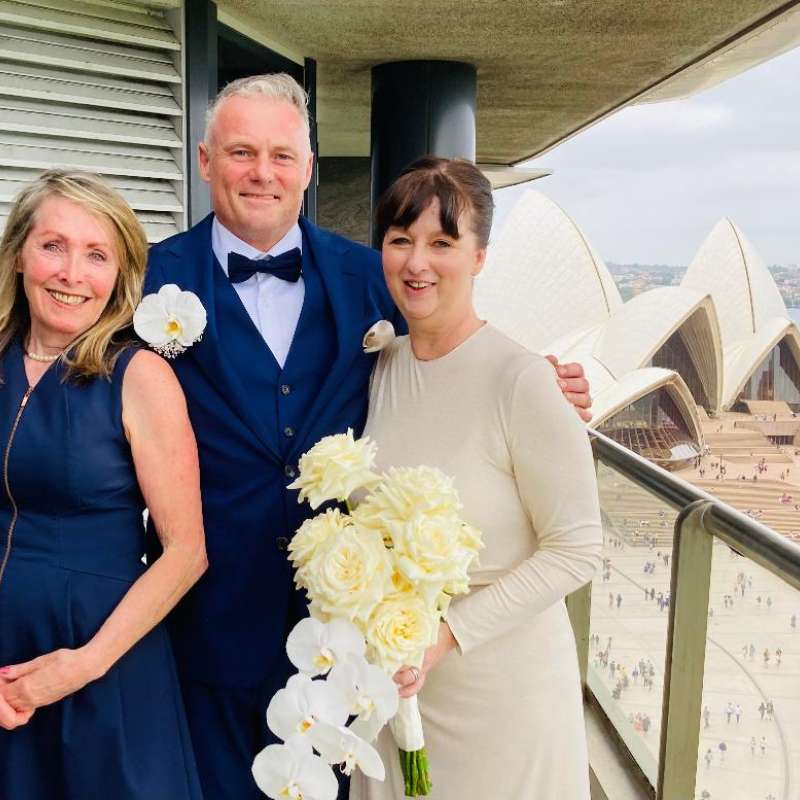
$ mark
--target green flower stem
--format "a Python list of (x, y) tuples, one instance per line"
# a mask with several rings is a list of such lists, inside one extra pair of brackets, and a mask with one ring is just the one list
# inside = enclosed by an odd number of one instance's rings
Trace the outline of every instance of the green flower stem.
[(406, 796), (410, 798), (420, 797), (429, 795), (432, 787), (426, 749), (410, 752), (399, 750), (400, 761), (404, 782)]
[(427, 751), (424, 749), (419, 753), (420, 763), (420, 773), (422, 781), (422, 790), (421, 794), (425, 795), (429, 794), (432, 784), (430, 778), (427, 755)]

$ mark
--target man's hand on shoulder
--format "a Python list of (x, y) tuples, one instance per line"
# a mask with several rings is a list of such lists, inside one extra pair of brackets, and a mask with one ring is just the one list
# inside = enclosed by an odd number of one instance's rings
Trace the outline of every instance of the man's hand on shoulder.
[(575, 363), (560, 364), (556, 356), (552, 355), (544, 356), (556, 369), (558, 383), (566, 399), (572, 404), (583, 421), (588, 423), (592, 419), (591, 407), (592, 401), (589, 391), (589, 383), (585, 376), (581, 364)]

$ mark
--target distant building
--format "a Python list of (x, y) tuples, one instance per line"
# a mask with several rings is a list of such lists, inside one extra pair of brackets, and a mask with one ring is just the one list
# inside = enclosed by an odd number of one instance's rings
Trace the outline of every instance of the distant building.
[(700, 415), (740, 406), (744, 399), (782, 400), (800, 409), (800, 332), (789, 318), (772, 277), (751, 246), (729, 220), (721, 220), (704, 243), (680, 285), (655, 288), (623, 301), (607, 268), (573, 220), (561, 208), (539, 192), (528, 191), (511, 213), (475, 286), (479, 312), (528, 348), (582, 363), (590, 381), (594, 400), (592, 426), (659, 464), (675, 469), (696, 457), (703, 446)]
[(744, 400), (786, 401), (795, 411), (800, 407), (800, 331), (790, 317), (773, 277), (756, 251), (732, 221), (726, 218), (719, 221), (701, 246), (682, 281), (682, 285), (711, 294), (719, 316), (724, 362), (724, 380), (722, 404), (723, 409), (745, 410)]

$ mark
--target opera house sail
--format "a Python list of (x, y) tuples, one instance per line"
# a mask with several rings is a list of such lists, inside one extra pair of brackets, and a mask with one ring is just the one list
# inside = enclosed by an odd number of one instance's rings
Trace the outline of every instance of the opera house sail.
[(719, 316), (724, 367), (722, 409), (747, 410), (747, 401), (784, 401), (795, 411), (800, 409), (800, 332), (790, 317), (773, 279), (756, 250), (731, 220), (722, 218), (701, 245), (682, 282), (682, 286), (711, 294)]
[(702, 416), (746, 408), (748, 400), (784, 401), (794, 410), (800, 409), (800, 332), (789, 317), (773, 279), (753, 247), (730, 220), (720, 220), (701, 247), (679, 286), (658, 287), (623, 302), (609, 271), (580, 228), (563, 209), (539, 192), (529, 191), (519, 200), (490, 250), (487, 266), (475, 285), (479, 310), (524, 346), (584, 365), (594, 398), (592, 427), (662, 466), (675, 469), (692, 462), (703, 450)]

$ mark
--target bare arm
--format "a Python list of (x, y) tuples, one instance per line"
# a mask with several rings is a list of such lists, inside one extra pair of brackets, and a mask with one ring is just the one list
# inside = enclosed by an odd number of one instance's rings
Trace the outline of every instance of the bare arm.
[(189, 421), (183, 393), (171, 369), (161, 358), (148, 351), (141, 351), (132, 358), (125, 374), (122, 393), (124, 427), (129, 440), (139, 484), (163, 546), (163, 554), (132, 586), (93, 638), (83, 646), (74, 650), (62, 649), (0, 671), (0, 698), (18, 712), (25, 712), (56, 701), (100, 677), (139, 640), (161, 621), (202, 574), (207, 566), (200, 499), (198, 458), (195, 439)]

